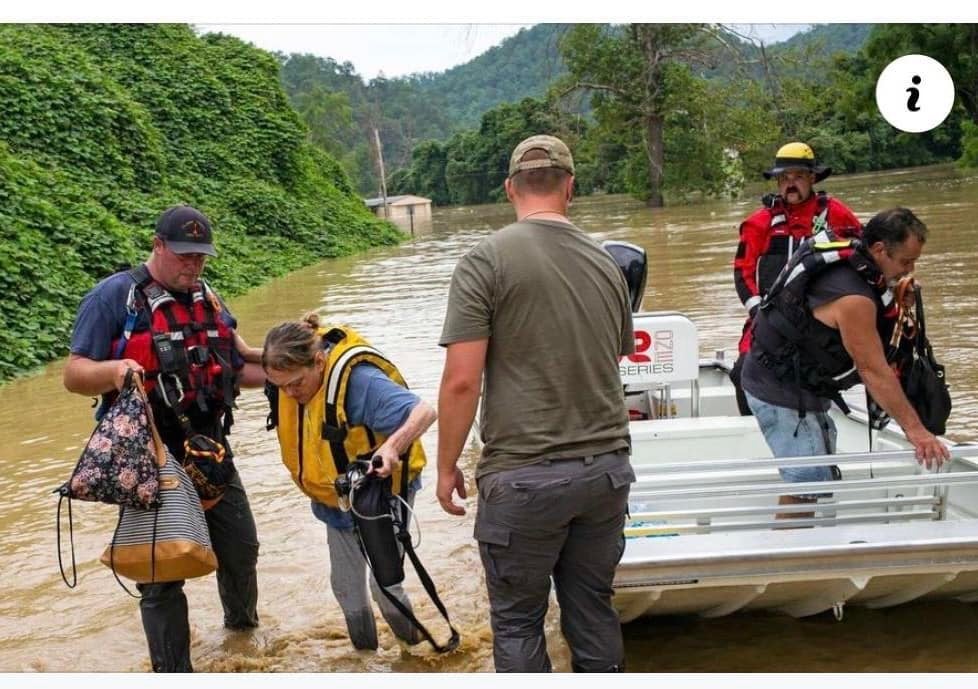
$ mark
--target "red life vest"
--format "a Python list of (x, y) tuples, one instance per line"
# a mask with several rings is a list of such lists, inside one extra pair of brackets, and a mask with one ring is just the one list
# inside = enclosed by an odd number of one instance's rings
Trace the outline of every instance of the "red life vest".
[[(823, 231), (849, 238), (861, 234), (858, 219), (843, 205), (830, 197), (823, 191), (817, 191), (807, 200), (790, 207), (781, 196), (770, 194), (761, 199), (765, 207), (749, 217), (741, 226), (741, 237), (734, 263), (734, 282), (740, 299), (749, 310), (753, 311), (777, 279), (781, 271), (804, 240), (808, 237)], [(751, 320), (748, 316), (738, 348), (743, 356), (750, 348), (750, 330)]]
[[(223, 308), (216, 296), (203, 281), (197, 282), (190, 291), (191, 303), (189, 308), (152, 277), (144, 264), (130, 271), (135, 281), (127, 300), (128, 319), (122, 336), (111, 343), (116, 358), (130, 358), (141, 364), (145, 370), (145, 387), (152, 401), (163, 404), (176, 412), (185, 413), (195, 405), (200, 412), (211, 412), (217, 419), (232, 407), (237, 391), (237, 375), (232, 358), (234, 339), (232, 331), (219, 315)], [(132, 333), (137, 314), (149, 308), (149, 329)]]

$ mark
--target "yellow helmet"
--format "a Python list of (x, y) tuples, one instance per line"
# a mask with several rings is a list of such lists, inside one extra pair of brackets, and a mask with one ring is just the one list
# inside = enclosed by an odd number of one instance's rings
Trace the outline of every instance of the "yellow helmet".
[(768, 180), (789, 169), (804, 169), (814, 173), (816, 183), (821, 181), (828, 177), (832, 172), (831, 168), (823, 166), (817, 164), (813, 150), (810, 146), (802, 142), (792, 142), (784, 145), (777, 151), (774, 166), (762, 174)]

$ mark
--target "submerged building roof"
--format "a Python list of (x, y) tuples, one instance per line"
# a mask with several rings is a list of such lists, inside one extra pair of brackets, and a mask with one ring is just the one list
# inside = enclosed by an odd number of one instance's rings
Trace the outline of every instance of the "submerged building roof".
[[(432, 199), (411, 195), (387, 196), (387, 202), (389, 206), (395, 206), (430, 204)], [(368, 208), (375, 208), (383, 205), (383, 197), (375, 197), (364, 200)]]

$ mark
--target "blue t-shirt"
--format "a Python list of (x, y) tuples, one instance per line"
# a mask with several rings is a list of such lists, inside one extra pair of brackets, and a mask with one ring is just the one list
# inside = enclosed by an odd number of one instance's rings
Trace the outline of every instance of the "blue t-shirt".
[[(370, 363), (362, 363), (353, 367), (349, 378), (345, 407), (349, 425), (363, 425), (377, 433), (389, 435), (403, 424), (420, 399), (417, 395), (388, 378), (380, 369)], [(352, 514), (312, 500), (311, 504), (314, 515), (320, 520), (338, 529), (353, 529)], [(409, 484), (409, 491), (417, 491), (421, 487), (420, 476)]]

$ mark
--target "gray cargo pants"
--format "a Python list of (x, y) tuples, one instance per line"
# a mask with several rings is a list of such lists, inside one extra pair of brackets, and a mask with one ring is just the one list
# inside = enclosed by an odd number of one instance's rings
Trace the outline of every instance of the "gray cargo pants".
[(550, 672), (543, 626), (549, 603), (552, 577), (560, 608), (561, 630), (570, 648), (574, 671), (608, 672), (620, 670), (625, 662), (619, 618), (611, 604), (613, 575), (624, 549), (623, 529), (630, 483), (636, 480), (626, 451), (593, 456), (549, 461), (482, 476), (478, 481), (479, 494), (475, 528), (489, 595), (496, 672)]

